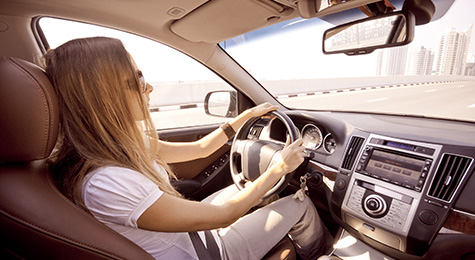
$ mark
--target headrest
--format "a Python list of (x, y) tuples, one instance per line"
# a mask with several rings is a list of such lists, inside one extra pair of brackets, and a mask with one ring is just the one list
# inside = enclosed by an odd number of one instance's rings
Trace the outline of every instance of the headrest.
[(50, 154), (56, 142), (59, 129), (59, 119), (58, 102), (52, 86), (44, 71), (39, 67), (26, 61), (14, 58), (8, 58), (2, 57), (0, 60), (0, 162), (25, 162), (47, 158)]

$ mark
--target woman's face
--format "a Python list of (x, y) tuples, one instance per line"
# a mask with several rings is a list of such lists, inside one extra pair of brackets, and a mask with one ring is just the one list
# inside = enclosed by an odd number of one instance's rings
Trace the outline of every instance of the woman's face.
[[(147, 103), (147, 107), (150, 107), (150, 94), (153, 90), (153, 86), (148, 83), (144, 80), (140, 83), (142, 84), (146, 84), (142, 87), (144, 89), (142, 94), (144, 95), (145, 101)], [(135, 61), (131, 55), (129, 54), (132, 65), (134, 69), (137, 73), (141, 73)], [(137, 108), (135, 112), (136, 115), (141, 115), (141, 109), (139, 105), (137, 103)], [(140, 121), (142, 118), (143, 120), (143, 116), (138, 116)], [(144, 76), (140, 74), (141, 78), (142, 77)]]

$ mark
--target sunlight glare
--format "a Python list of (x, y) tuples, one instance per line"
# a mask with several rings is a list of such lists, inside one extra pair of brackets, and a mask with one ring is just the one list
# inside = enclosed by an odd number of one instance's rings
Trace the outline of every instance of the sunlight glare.
[(357, 243), (357, 239), (351, 236), (346, 236), (338, 241), (334, 246), (334, 248), (339, 249), (346, 248), (350, 247), (356, 243)]

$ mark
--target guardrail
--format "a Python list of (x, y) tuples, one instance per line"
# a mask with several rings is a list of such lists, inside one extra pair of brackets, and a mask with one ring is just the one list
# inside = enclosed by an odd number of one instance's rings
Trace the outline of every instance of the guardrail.
[[(314, 95), (365, 90), (416, 85), (438, 84), (461, 81), (475, 80), (475, 77), (461, 76), (382, 76), (378, 77), (350, 78), (307, 79), (291, 80), (275, 80), (263, 81), (260, 83), (264, 86), (279, 99), (284, 98), (289, 98), (306, 95)], [(150, 111), (154, 112), (193, 108), (203, 106), (204, 98), (208, 92), (221, 89), (231, 89), (226, 83), (220, 82), (212, 82), (172, 83), (165, 84), (151, 82), (154, 89), (151, 95)]]

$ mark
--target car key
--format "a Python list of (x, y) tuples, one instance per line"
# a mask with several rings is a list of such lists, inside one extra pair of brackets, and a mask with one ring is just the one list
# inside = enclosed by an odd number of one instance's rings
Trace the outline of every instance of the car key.
[(295, 199), (302, 201), (304, 200), (304, 196), (308, 194), (308, 188), (306, 184), (307, 180), (310, 176), (307, 172), (306, 174), (300, 177), (300, 189), (294, 194), (292, 198)]

